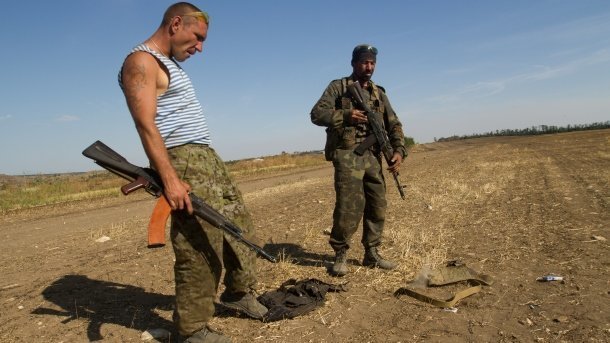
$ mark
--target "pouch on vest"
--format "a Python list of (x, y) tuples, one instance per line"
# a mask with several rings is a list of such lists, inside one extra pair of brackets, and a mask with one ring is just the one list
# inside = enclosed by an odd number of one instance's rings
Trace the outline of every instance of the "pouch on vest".
[(326, 283), (316, 279), (309, 279), (298, 281), (291, 279), (282, 284), (278, 289), (274, 291), (266, 292), (258, 297), (258, 301), (269, 309), (262, 321), (269, 322), (285, 319), (290, 319), (307, 313), (318, 307), (323, 306), (327, 292), (333, 292), (346, 291), (346, 284), (336, 285)]
[(334, 152), (337, 147), (340, 137), (339, 138), (339, 134), (336, 129), (330, 128), (326, 128), (326, 135), (327, 133), (325, 148), (324, 147), (325, 157), (326, 161), (332, 161), (334, 156)]

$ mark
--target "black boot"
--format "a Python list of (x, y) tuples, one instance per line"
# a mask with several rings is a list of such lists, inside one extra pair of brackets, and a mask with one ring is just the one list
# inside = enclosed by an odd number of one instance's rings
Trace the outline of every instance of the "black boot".
[(373, 268), (380, 268), (386, 270), (392, 270), (396, 268), (397, 264), (388, 260), (383, 259), (378, 253), (376, 247), (372, 247), (365, 250), (365, 253), (362, 265)]

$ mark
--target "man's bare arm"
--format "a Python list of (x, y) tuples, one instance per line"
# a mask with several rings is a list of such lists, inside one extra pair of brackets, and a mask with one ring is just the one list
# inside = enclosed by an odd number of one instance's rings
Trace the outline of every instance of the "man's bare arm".
[(164, 193), (172, 209), (187, 209), (188, 213), (192, 213), (192, 207), (188, 193), (191, 187), (181, 180), (172, 166), (163, 140), (155, 123), (157, 91), (157, 87), (160, 68), (156, 60), (150, 54), (143, 52), (135, 52), (126, 59), (122, 71), (123, 91), (130, 111), (145, 151), (154, 168), (158, 171), (164, 185)]

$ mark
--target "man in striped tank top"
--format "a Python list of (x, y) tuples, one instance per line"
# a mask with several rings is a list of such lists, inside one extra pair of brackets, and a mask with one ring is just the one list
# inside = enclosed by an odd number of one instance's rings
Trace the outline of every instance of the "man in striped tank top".
[(160, 173), (165, 189), (164, 194), (172, 208), (171, 237), (176, 259), (174, 268), (176, 297), (174, 320), (181, 335), (187, 338), (185, 342), (230, 342), (227, 337), (211, 330), (206, 326), (214, 313), (214, 301), (220, 281), (223, 265), (226, 269), (224, 280), (225, 290), (220, 297), (222, 304), (260, 320), (267, 310), (250, 292), (256, 283), (254, 253), (207, 223), (192, 215), (192, 206), (188, 193), (192, 191), (242, 229), (246, 237), (253, 236), (253, 226), (240, 192), (231, 179), (223, 162), (210, 146), (211, 140), (202, 109), (189, 78), (177, 62), (183, 62), (202, 50), (207, 34), (209, 22), (208, 15), (190, 3), (181, 2), (171, 5), (165, 12), (161, 25), (150, 38), (134, 48), (126, 58), (119, 74), (119, 82), (151, 166)]

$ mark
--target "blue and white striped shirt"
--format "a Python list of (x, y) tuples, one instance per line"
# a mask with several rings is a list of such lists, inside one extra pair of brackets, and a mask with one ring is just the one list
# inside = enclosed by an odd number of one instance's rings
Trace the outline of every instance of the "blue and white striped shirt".
[[(144, 51), (149, 53), (165, 65), (169, 73), (169, 83), (167, 91), (157, 97), (157, 113), (155, 119), (156, 125), (165, 143), (166, 148), (170, 148), (190, 143), (210, 145), (211, 141), (203, 110), (196, 96), (193, 86), (189, 77), (176, 62), (153, 50), (144, 44), (141, 44), (132, 49), (131, 53), (138, 51)], [(119, 74), (119, 85), (123, 88), (121, 71)]]

